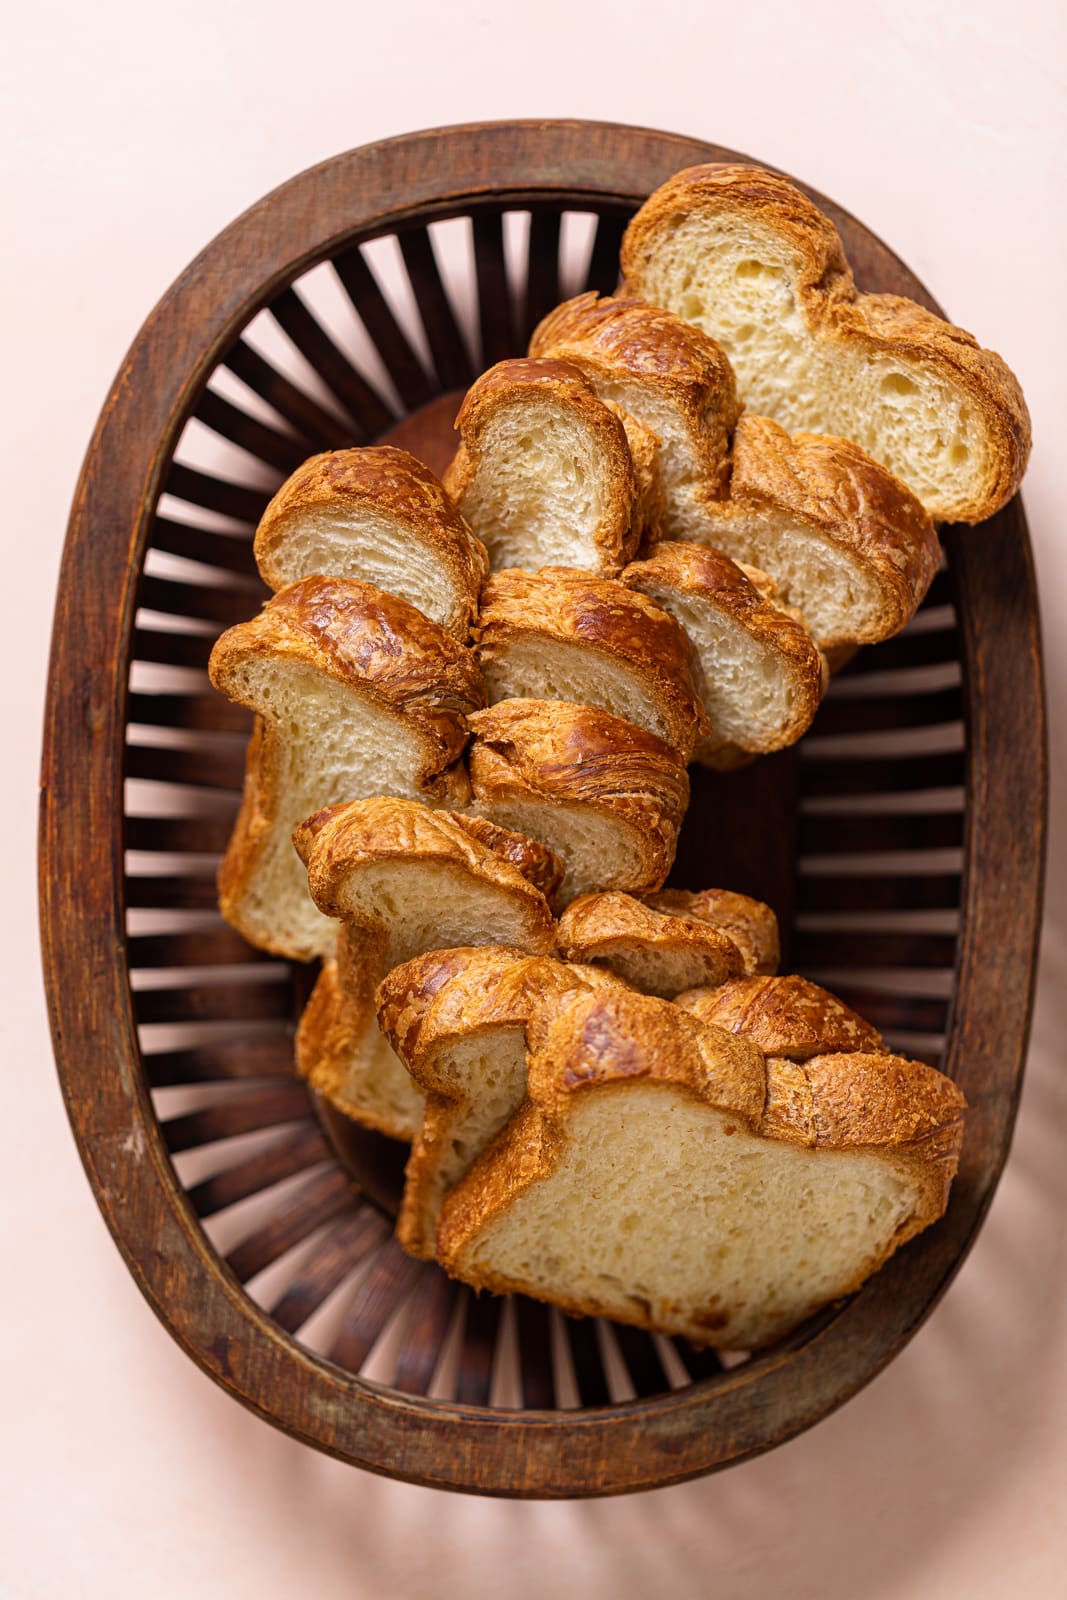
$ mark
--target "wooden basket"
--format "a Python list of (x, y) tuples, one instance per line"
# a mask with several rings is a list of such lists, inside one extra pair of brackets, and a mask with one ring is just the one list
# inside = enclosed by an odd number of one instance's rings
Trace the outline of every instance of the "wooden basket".
[[(502, 1495), (571, 1496), (651, 1488), (733, 1463), (793, 1436), (851, 1396), (903, 1346), (943, 1291), (978, 1230), (1008, 1148), (1028, 1027), (1043, 858), (1045, 752), (1036, 598), (1024, 517), (1017, 499), (984, 527), (945, 531), (947, 562), (916, 622), (897, 640), (863, 653), (837, 681), (803, 747), (726, 778), (699, 772), (673, 882), (744, 889), (772, 900), (782, 919), (792, 968), (828, 982), (882, 1028), (894, 1048), (941, 1063), (971, 1102), (962, 1162), (946, 1219), (899, 1253), (861, 1292), (760, 1357), (728, 1361), (625, 1328), (563, 1318), (532, 1302), (478, 1298), (398, 1250), (385, 1215), (395, 1200), (399, 1147), (326, 1118), (291, 1071), (292, 1032), (310, 975), (250, 950), (216, 915), (214, 873), (239, 796), (247, 715), (210, 692), (204, 668), (216, 632), (255, 613), (261, 597), (249, 535), (274, 485), (311, 451), (388, 437), (444, 464), (457, 395), (485, 365), (522, 351), (534, 322), (566, 293), (615, 287), (620, 234), (642, 198), (679, 168), (736, 154), (667, 134), (594, 123), (534, 122), (426, 132), (353, 151), (295, 178), (240, 217), (194, 261), (145, 323), (108, 396), (77, 489), (59, 587), (43, 767), (41, 889), (45, 961), (58, 1066), (75, 1134), (100, 1207), (139, 1285), (166, 1326), (215, 1381), (289, 1434), (358, 1465), (427, 1484)], [(890, 251), (836, 205), (814, 196), (838, 225), (861, 287), (931, 299)]]

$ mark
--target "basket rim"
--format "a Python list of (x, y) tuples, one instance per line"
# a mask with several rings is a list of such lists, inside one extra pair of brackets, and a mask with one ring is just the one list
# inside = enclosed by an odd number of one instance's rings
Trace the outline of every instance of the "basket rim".
[[(682, 165), (751, 158), (680, 135), (595, 121), (529, 119), (423, 130), (345, 152), (296, 175), (246, 210), (197, 256), (152, 311), (124, 360), (102, 410), (75, 492), (56, 603), (42, 765), (40, 895), (44, 966), (57, 1068), (75, 1138), (98, 1204), (131, 1272), (166, 1328), (215, 1381), (284, 1431), (341, 1459), (411, 1481), (487, 1494), (552, 1497), (634, 1491), (672, 1483), (751, 1457), (799, 1433), (868, 1383), (914, 1333), (957, 1271), (986, 1213), (1010, 1143), (1028, 1033), (1040, 917), (1047, 801), (1047, 756), (1035, 579), (1019, 498), (981, 528), (946, 533), (950, 571), (957, 588), (967, 714), (968, 799), (961, 928), (946, 1068), (968, 1083), (975, 1107), (949, 1212), (936, 1231), (904, 1248), (846, 1307), (797, 1348), (784, 1347), (712, 1380), (644, 1400), (575, 1412), (503, 1412), (402, 1395), (331, 1365), (281, 1331), (220, 1262), (174, 1175), (141, 1068), (126, 957), (121, 821), (128, 670), (137, 590), (151, 520), (179, 434), (223, 352), (251, 316), (297, 276), (351, 240), (506, 197), (579, 194), (634, 204)], [(867, 244), (889, 288), (935, 305), (900, 259), (839, 206), (806, 189), (850, 238)]]

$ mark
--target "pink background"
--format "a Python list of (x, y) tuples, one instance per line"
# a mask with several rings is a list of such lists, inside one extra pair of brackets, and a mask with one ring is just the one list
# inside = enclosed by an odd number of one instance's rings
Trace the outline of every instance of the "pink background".
[[(1066, 431), (1063, 372), (1065, 12), (1054, 0), (897, 0), (720, 7), (672, 0), (601, 8), (554, 0), (524, 9), (478, 3), (353, 6), (190, 0), (170, 13), (128, 0), (41, 0), (8, 26), (0, 69), (6, 230), (4, 420), (7, 582), (2, 591), (8, 781), (2, 794), (8, 858), (2, 982), (4, 1158), (0, 1593), (15, 1600), (59, 1596), (336, 1597), (597, 1595), (942, 1599), (1063, 1595), (1067, 1536), (1067, 1363), (1064, 1359), (1065, 1074), (1067, 861), (1062, 833), (1053, 837), (1043, 969), (1029, 1072), (1012, 1158), (982, 1238), (940, 1309), (892, 1368), (835, 1417), (774, 1454), (715, 1478), (622, 1501), (555, 1505), (478, 1501), (405, 1486), (351, 1470), (288, 1441), (219, 1393), (171, 1342), (142, 1301), (99, 1220), (64, 1120), (51, 1060), (34, 937), (34, 792), (52, 602), (67, 507), (97, 411), (125, 349), (155, 299), (207, 239), (262, 193), (306, 165), (367, 140), (437, 123), (526, 115), (587, 116), (658, 126), (723, 143), (799, 174), (860, 216), (895, 247), (960, 323), (1009, 357), (1030, 398), (1037, 442), (1025, 491), (1042, 584), (1054, 741), (1067, 711), (1067, 565), (1060, 464)], [(1054, 745), (1054, 811), (1063, 798), (1063, 739)]]

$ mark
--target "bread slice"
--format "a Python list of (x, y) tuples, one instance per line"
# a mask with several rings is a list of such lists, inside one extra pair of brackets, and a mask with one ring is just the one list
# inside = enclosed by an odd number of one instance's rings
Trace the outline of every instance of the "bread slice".
[(437, 1232), (438, 1257), (449, 1272), (478, 1288), (548, 1299), (568, 1312), (606, 1317), (725, 1349), (751, 1350), (778, 1340), (825, 1304), (853, 1291), (903, 1243), (942, 1215), (958, 1161), (965, 1101), (955, 1084), (928, 1066), (888, 1055), (838, 1054), (799, 1063), (764, 1058), (753, 1045), (705, 1024), (669, 1002), (630, 993), (576, 994), (539, 1007), (529, 1021), (528, 1099), (503, 1132), (445, 1200)]
[(314, 576), (290, 586), (267, 603), (257, 618), (229, 629), (216, 643), (208, 665), (212, 682), (225, 696), (256, 711), (258, 720), (249, 746), (243, 802), (218, 877), (221, 913), (252, 945), (302, 961), (330, 952), (336, 930), (315, 908), (290, 841), (293, 830), (302, 819), (324, 806), (369, 795), (392, 794), (447, 807), (464, 807), (470, 792), (460, 759), (467, 736), (465, 714), (486, 703), (484, 685), (473, 654), (407, 602), (359, 581)]
[(1024, 472), (1030, 448), (1030, 421), (1019, 384), (999, 355), (980, 348), (972, 336), (910, 301), (894, 295), (858, 293), (837, 232), (812, 201), (784, 178), (756, 166), (704, 165), (681, 171), (655, 192), (633, 218), (623, 240), (621, 262), (627, 290), (680, 315), (720, 342), (736, 369), (739, 394), (748, 411), (775, 419), (788, 430), (840, 436), (853, 441), (909, 486), (934, 518), (974, 523), (989, 517), (1014, 493)]
[(712, 888), (697, 892), (669, 889), (646, 895), (646, 902), (650, 907), (677, 917), (699, 920), (727, 934), (742, 952), (744, 975), (776, 974), (780, 958), (780, 943), (777, 917), (771, 907), (756, 899), (731, 891)]
[(847, 440), (804, 434), (792, 436), (766, 417), (745, 415), (735, 431), (729, 499), (707, 504), (697, 538), (737, 561), (759, 567), (776, 582), (783, 602), (799, 612), (822, 649), (883, 641), (909, 622), (929, 587), (940, 561), (939, 543), (930, 518), (907, 487)]
[(389, 445), (324, 452), (305, 461), (277, 492), (264, 512), (255, 536), (254, 554), (263, 579), (274, 591), (315, 574), (360, 579), (405, 600), (460, 641), (466, 641), (477, 609), (479, 590), (488, 569), (486, 550), (469, 530), (443, 486), (429, 468), (407, 452)]
[(548, 952), (554, 941), (554, 923), (541, 885), (553, 890), (560, 866), (543, 847), (479, 820), (431, 810), (409, 801), (371, 799), (319, 812), (296, 829), (295, 840), (316, 903), (325, 914), (343, 921), (335, 961), (326, 963), (297, 1031), (297, 1068), (335, 1107), (362, 1124), (399, 1139), (412, 1139), (421, 1121), (422, 1096), (378, 1028), (374, 991), (392, 968), (427, 951), (457, 946), (503, 943), (525, 952)]
[(548, 845), (564, 861), (564, 877), (554, 902), (560, 909), (577, 895), (601, 888), (617, 888), (639, 893), (659, 889), (670, 869), (690, 792), (685, 765), (671, 745), (601, 709), (560, 702), (514, 699), (500, 702), (471, 719), (473, 738), (469, 756), (470, 779), (475, 812)]
[(687, 762), (698, 739), (710, 733), (694, 678), (698, 665), (688, 638), (678, 622), (654, 602), (615, 581), (563, 567), (547, 567), (535, 575), (515, 568), (493, 573), (485, 583), (475, 635), (477, 652), (491, 702), (519, 697), (565, 700), (602, 708), (645, 729), (674, 747)]
[(620, 581), (645, 595), (674, 616), (688, 634), (699, 663), (698, 688), (713, 734), (699, 742), (694, 755), (697, 762), (714, 762), (725, 744), (749, 753), (765, 753), (793, 745), (809, 727), (830, 679), (826, 662), (798, 614), (779, 605), (775, 583), (756, 569), (739, 566), (719, 551), (691, 543), (664, 542), (654, 546), (649, 558), (629, 564)]
[(663, 505), (661, 519), (663, 537), (679, 538), (699, 514), (705, 499), (721, 495), (726, 480), (729, 439), (740, 411), (733, 370), (722, 348), (690, 323), (664, 309), (635, 298), (599, 297), (591, 291), (566, 302), (548, 314), (533, 333), (528, 351), (533, 356), (563, 360), (580, 368), (602, 400), (616, 403), (650, 429), (659, 441), (658, 472)]
[(676, 1003), (707, 1023), (749, 1039), (767, 1055), (801, 1061), (817, 1056), (839, 1052), (878, 1054), (886, 1050), (880, 1033), (833, 994), (798, 975), (740, 977), (716, 987), (695, 988), (676, 994)]
[(607, 968), (641, 992), (671, 998), (685, 991), (702, 994), (743, 973), (746, 961), (739, 946), (728, 934), (697, 918), (660, 911), (619, 890), (582, 895), (571, 902), (559, 918), (556, 945), (567, 960)]
[(535, 1006), (578, 989), (624, 987), (612, 974), (502, 947), (437, 951), (395, 968), (378, 988), (379, 1024), (426, 1099), (421, 1126), (413, 1142), (397, 1226), (398, 1239), (410, 1253), (427, 1259), (433, 1255), (437, 1216), (445, 1193), (458, 1181), (516, 1111), (526, 1092), (525, 1022)]
[(614, 576), (635, 552), (643, 531), (643, 510), (625, 428), (617, 413), (603, 404), (576, 366), (553, 360), (508, 360), (491, 367), (468, 391), (455, 422), (463, 440), (444, 480), (464, 516), (486, 545), (493, 567), (525, 567), (534, 572), (547, 565), (562, 565)]

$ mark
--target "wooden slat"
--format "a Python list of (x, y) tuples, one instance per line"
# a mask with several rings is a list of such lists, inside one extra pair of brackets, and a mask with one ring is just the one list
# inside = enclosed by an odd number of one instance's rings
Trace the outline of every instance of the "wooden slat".
[(125, 753), (125, 773), (127, 777), (235, 792), (239, 792), (244, 785), (244, 752), (237, 749), (197, 750), (131, 744), (127, 745)]
[(355, 442), (350, 428), (331, 415), (300, 388), (279, 372), (255, 348), (239, 339), (225, 358), (224, 365), (249, 388), (263, 399), (298, 432), (310, 447), (307, 453), (347, 447)]
[(274, 1320), (287, 1331), (295, 1334), (309, 1319), (330, 1294), (370, 1251), (379, 1247), (388, 1232), (388, 1224), (382, 1214), (365, 1203), (355, 1214), (344, 1216), (319, 1242), (309, 1257), (301, 1263), (296, 1276), (282, 1295), (269, 1309)]
[(955, 936), (948, 934), (851, 930), (843, 932), (828, 932), (800, 929), (793, 934), (792, 965), (806, 975), (815, 969), (900, 967), (922, 969), (950, 968), (955, 964), (957, 944)]
[(472, 221), (475, 264), (478, 289), (480, 337), (483, 369), (501, 360), (520, 354), (522, 347), (513, 326), (511, 295), (505, 261), (502, 212), (479, 211)]
[(586, 1408), (610, 1404), (610, 1396), (594, 1323), (591, 1319), (563, 1317), (563, 1323), (570, 1347), (573, 1367), (582, 1406)]
[(504, 1300), (497, 1296), (470, 1292), (467, 1301), (463, 1342), (458, 1365), (455, 1398), (460, 1405), (489, 1405), (494, 1355)]
[(292, 342), (351, 416), (360, 433), (359, 443), (363, 443), (389, 428), (396, 419), (386, 403), (338, 347), (294, 289), (288, 287), (271, 304), (270, 311)]
[(798, 877), (797, 912), (928, 910), (933, 909), (956, 909), (960, 904), (961, 878), (959, 873), (904, 874), (896, 876), (868, 874), (857, 877), (826, 875), (808, 875), (801, 873)]
[(907, 631), (874, 647), (861, 649), (840, 675), (843, 680), (861, 676), (868, 673), (881, 673), (943, 664), (960, 658), (961, 646), (955, 623), (951, 621), (943, 628), (926, 631)]
[(613, 1323), (612, 1330), (638, 1398), (667, 1391), (670, 1387), (653, 1339), (646, 1332), (628, 1325)]
[(149, 691), (135, 691), (130, 695), (128, 703), (128, 722), (143, 725), (247, 734), (252, 730), (253, 714), (245, 707), (237, 704), (216, 693), (180, 693)]
[(959, 810), (928, 812), (887, 812), (847, 814), (805, 813), (800, 817), (799, 846), (801, 856), (811, 856), (871, 852), (912, 851), (957, 848), (962, 846), (964, 834), (964, 814)]
[(141, 909), (175, 909), (211, 911), (217, 909), (218, 895), (214, 872), (209, 870), (206, 875), (148, 874), (127, 873), (124, 892), (127, 907)]
[(216, 633), (183, 633), (156, 628), (143, 621), (135, 628), (132, 641), (131, 659), (136, 662), (155, 663), (194, 669), (205, 670), (216, 638)]
[(448, 1333), (459, 1288), (435, 1263), (427, 1262), (421, 1269), (408, 1311), (403, 1344), (393, 1381), (393, 1387), (407, 1393), (425, 1395), (428, 1391)]
[(551, 1330), (548, 1307), (541, 1302), (519, 1296), (515, 1301), (523, 1403), (526, 1409), (550, 1410), (556, 1407)]
[(613, 294), (619, 282), (619, 251), (623, 234), (629, 219), (627, 214), (611, 211), (601, 214), (596, 229), (586, 280), (586, 288), (604, 295)]
[(168, 1119), (161, 1119), (161, 1128), (167, 1148), (174, 1153), (214, 1143), (220, 1140), (309, 1117), (309, 1103), (306, 1088), (298, 1080), (240, 1092), (232, 1100)]
[(127, 936), (126, 943), (127, 959), (132, 970), (167, 968), (179, 969), (192, 966), (215, 967), (251, 963), (259, 964), (276, 961), (277, 957), (248, 945), (235, 930), (225, 927), (168, 933)]
[(229, 840), (234, 818), (232, 812), (223, 815), (183, 816), (127, 816), (124, 825), (124, 843), (128, 850), (175, 854), (190, 853), (218, 855), (224, 851)]
[(473, 381), (474, 372), (456, 316), (441, 277), (431, 237), (426, 229), (418, 228), (399, 233), (397, 237), (419, 311), (441, 391), (464, 390)]
[(255, 1022), (292, 1019), (292, 997), (288, 974), (283, 972), (282, 982), (264, 976), (266, 981), (201, 984), (187, 984), (177, 989), (141, 989), (134, 993), (134, 1007), (139, 1024), (247, 1020)]
[(899, 1030), (936, 1035), (944, 1033), (948, 1014), (949, 1002), (943, 998), (905, 994), (897, 994), (839, 983), (836, 991), (843, 1000), (879, 1030)]
[(149, 543), (151, 548), (252, 579), (257, 578), (251, 540), (245, 535), (223, 533), (190, 525), (173, 519), (157, 515), (153, 520)]
[(801, 792), (806, 796), (861, 794), (876, 794), (959, 787), (964, 781), (965, 759), (963, 751), (943, 753), (845, 759), (838, 757), (813, 758), (802, 743), (800, 747), (801, 761)]
[(187, 1189), (187, 1197), (200, 1217), (213, 1215), (304, 1170), (333, 1159), (331, 1149), (319, 1128), (310, 1122), (291, 1125), (279, 1140), (268, 1148), (239, 1161)]
[[(248, 588), (220, 587), (192, 584), (156, 575), (144, 575), (138, 593), (138, 606), (170, 616), (213, 622), (228, 626), (254, 617), (260, 609), (261, 598)], [(262, 598), (268, 592), (264, 588)]]
[(209, 387), (203, 394), (194, 414), (200, 422), (217, 434), (229, 440), (278, 471), (283, 477), (289, 475), (310, 453), (302, 442), (261, 422)]
[(522, 323), (522, 349), (526, 347), (533, 330), (545, 315), (558, 304), (561, 298), (560, 285), (560, 248), (561, 212), (555, 208), (534, 207), (531, 214), (528, 250), (527, 277)]
[[(293, 1039), (291, 1033), (278, 1032), (263, 1036), (212, 1043), (183, 1049), (152, 1052), (145, 1050), (142, 1057), (145, 1076), (150, 1087), (157, 1088), (205, 1082), (270, 1078), (295, 1079)], [(291, 1114), (303, 1116), (308, 1112), (307, 1092), (300, 1083), (287, 1083), (282, 1120), (287, 1120), (291, 1107), (298, 1108)]]
[(165, 485), (165, 492), (179, 499), (252, 526), (256, 525), (271, 497), (271, 492), (250, 487), (190, 467), (182, 463), (175, 462), (171, 464)]
[(243, 1241), (225, 1257), (228, 1266), (241, 1282), (246, 1283), (321, 1226), (353, 1208), (358, 1203), (351, 1187), (340, 1169), (332, 1167), (312, 1177), (293, 1194), (287, 1195), (274, 1218)]
[(354, 307), (406, 406), (415, 409), (431, 400), (438, 391), (427, 374), (387, 301), (373, 272), (358, 244), (333, 260), (333, 265)]
[(961, 722), (963, 717), (962, 689), (955, 687), (918, 694), (861, 698), (840, 696), (828, 698), (819, 709), (811, 730), (813, 735), (833, 736), (945, 725)]
[(410, 1290), (419, 1265), (402, 1250), (395, 1238), (389, 1238), (373, 1261), (356, 1289), (330, 1352), (330, 1359), (338, 1365), (356, 1373), (362, 1367), (388, 1322)]
[(694, 1348), (682, 1339), (676, 1339), (671, 1342), (693, 1383), (717, 1376), (725, 1370), (722, 1362), (717, 1353), (711, 1348)]

